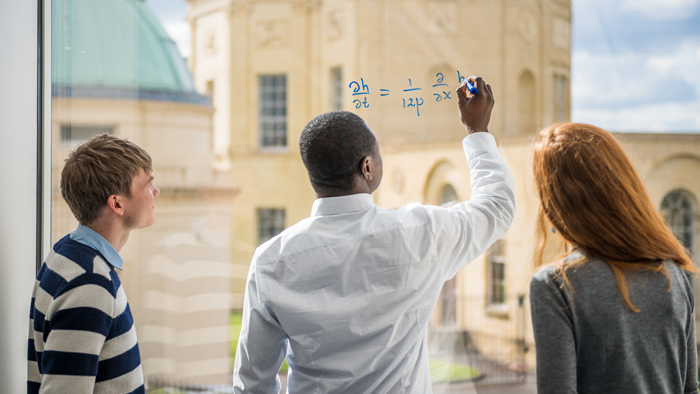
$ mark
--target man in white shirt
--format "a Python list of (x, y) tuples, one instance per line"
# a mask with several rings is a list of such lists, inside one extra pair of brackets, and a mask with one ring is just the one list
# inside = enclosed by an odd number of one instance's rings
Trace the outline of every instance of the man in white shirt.
[(300, 143), (301, 155), (318, 198), (313, 205), (311, 215), (262, 245), (255, 252), (247, 280), (242, 325), (234, 369), (234, 393), (279, 393), (278, 371), (286, 356), (289, 366), (288, 393), (431, 393), (426, 335), (429, 317), (439, 297), (442, 285), (497, 240), (511, 225), (515, 209), (513, 179), (498, 154), (494, 138), (487, 131), (494, 102), (491, 87), (478, 77), (469, 77), (479, 92), (468, 98), (464, 84), (457, 89), (459, 112), (467, 131), (463, 146), (471, 174), (472, 200), (446, 208), (413, 204), (394, 210), (375, 206), (371, 196), (382, 179), (382, 163), (376, 138), (363, 120), (350, 112), (332, 112), (317, 117), (304, 128)]

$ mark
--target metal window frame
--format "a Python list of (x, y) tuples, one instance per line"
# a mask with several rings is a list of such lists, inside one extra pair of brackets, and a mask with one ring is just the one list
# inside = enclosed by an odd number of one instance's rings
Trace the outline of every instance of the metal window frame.
[(50, 237), (51, 109), (50, 101), (51, 95), (51, 0), (30, 1), (0, 1), (0, 49), (4, 56), (0, 63), (0, 133), (0, 182), (4, 188), (4, 193), (0, 194), (0, 283), (0, 366), (0, 393), (26, 392), (27, 366), (27, 331), (30, 303), (37, 270), (49, 248)]
[(52, 130), (51, 93), (51, 64), (52, 0), (38, 0), (38, 27), (37, 79), (37, 221), (36, 225), (37, 241), (36, 271), (39, 271), (44, 258), (50, 249), (51, 231), (51, 199), (52, 193), (51, 174)]

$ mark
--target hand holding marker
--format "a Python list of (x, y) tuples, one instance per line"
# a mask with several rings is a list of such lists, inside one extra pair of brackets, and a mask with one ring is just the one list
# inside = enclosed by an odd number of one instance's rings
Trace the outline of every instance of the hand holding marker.
[(467, 89), (471, 95), (476, 95), (477, 93), (477, 89), (469, 80), (465, 80), (466, 85)]

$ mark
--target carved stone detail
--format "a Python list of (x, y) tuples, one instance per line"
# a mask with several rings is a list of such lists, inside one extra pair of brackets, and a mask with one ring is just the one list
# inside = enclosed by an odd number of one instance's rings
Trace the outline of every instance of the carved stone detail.
[(216, 55), (218, 52), (218, 47), (217, 43), (215, 30), (211, 29), (203, 33), (203, 43), (202, 48), (205, 55), (212, 56)]
[(552, 43), (555, 47), (566, 50), (570, 49), (571, 41), (571, 26), (570, 22), (564, 19), (559, 17), (554, 17), (552, 25)]
[(452, 34), (456, 33), (456, 28), (457, 10), (454, 3), (441, 1), (440, 2), (432, 1), (427, 4), (427, 28), (428, 32), (436, 34)]
[(329, 12), (327, 20), (328, 36), (329, 40), (333, 41), (342, 38), (344, 31), (343, 9), (337, 9)]
[(256, 29), (256, 41), (259, 47), (265, 48), (280, 47), (286, 46), (288, 42), (287, 36), (288, 28), (288, 21), (283, 19), (279, 19), (275, 20), (262, 20), (257, 22)]
[(537, 37), (537, 24), (535, 16), (529, 11), (524, 11), (520, 13), (518, 24), (518, 31), (521, 37), (527, 42), (531, 44), (535, 42)]

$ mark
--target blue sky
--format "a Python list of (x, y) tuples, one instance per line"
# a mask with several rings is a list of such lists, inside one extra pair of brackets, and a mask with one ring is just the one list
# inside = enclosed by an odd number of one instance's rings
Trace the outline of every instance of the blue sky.
[[(591, 123), (612, 131), (645, 132), (700, 132), (700, 0), (573, 0), (572, 63), (571, 77), (572, 121)], [(187, 4), (185, 0), (147, 0), (185, 57), (190, 56), (190, 28), (185, 19)]]

